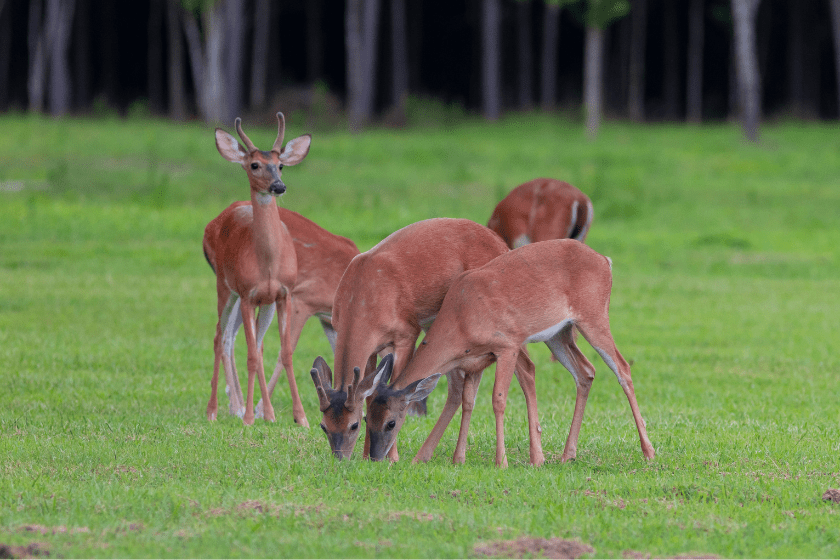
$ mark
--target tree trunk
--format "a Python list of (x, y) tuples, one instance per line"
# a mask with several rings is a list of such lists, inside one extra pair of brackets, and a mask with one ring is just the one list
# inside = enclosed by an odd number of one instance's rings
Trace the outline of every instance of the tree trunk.
[(558, 49), (560, 32), (559, 28), (561, 7), (553, 3), (546, 3), (543, 24), (542, 51), (540, 81), (540, 104), (542, 109), (546, 111), (552, 110), (556, 106), (557, 97)]
[(223, 51), (224, 101), (223, 122), (229, 123), (239, 116), (243, 101), (242, 85), (244, 64), (244, 35), (245, 23), (244, 0), (224, 0), (226, 7), (224, 11), (222, 47)]
[(91, 17), (90, 0), (76, 0), (73, 47), (74, 57), (73, 64), (74, 68), (73, 72), (75, 85), (75, 108), (80, 109), (86, 109), (90, 107), (91, 101), (91, 60), (90, 21)]
[(836, 79), (837, 109), (840, 117), (840, 0), (831, 0), (830, 3), (833, 38)]
[(531, 31), (531, 12), (532, 6), (530, 0), (517, 0), (516, 5), (516, 14), (518, 50), (518, 103), (520, 109), (530, 109), (533, 104), (532, 81), (533, 55)]
[[(113, 23), (117, 18), (118, 2), (108, 1), (101, 3), (102, 21), (110, 23), (101, 26), (100, 41), (96, 47), (101, 54), (101, 71), (103, 92), (106, 102), (109, 106), (116, 106), (120, 95), (120, 85), (119, 50), (117, 32), (117, 28)], [(95, 92), (97, 96), (101, 92)]]
[(168, 46), (168, 62), (167, 66), (168, 86), (168, 107), (170, 118), (179, 121), (186, 119), (187, 113), (187, 106), (184, 79), (185, 81), (184, 57), (181, 27), (180, 0), (166, 0), (166, 11)]
[(789, 107), (794, 117), (802, 119), (805, 115), (804, 70), (804, 30), (803, 9), (802, 0), (788, 0), (788, 28), (787, 71)]
[(49, 61), (49, 107), (51, 116), (62, 116), (70, 110), (72, 96), (68, 55), (75, 4), (75, 0), (48, 0), (47, 9), (46, 27), (48, 35)]
[(501, 84), (500, 37), (501, 9), (500, 0), (482, 0), (482, 35), (482, 111), (486, 120), (496, 120), (500, 116), (501, 100)]
[(391, 0), (391, 17), (392, 47), (391, 55), (392, 69), (392, 81), (391, 94), (395, 117), (400, 123), (405, 122), (406, 117), (405, 112), (406, 99), (408, 92), (408, 56), (406, 4), (405, 0)]
[(9, 105), (11, 96), (11, 90), (9, 78), (10, 72), (11, 55), (10, 51), (11, 45), (11, 16), (8, 10), (4, 9), (7, 3), (6, 0), (0, 0), (0, 111), (6, 111)]
[(211, 123), (219, 123), (223, 121), (227, 104), (225, 97), (225, 76), (224, 67), (225, 55), (224, 50), (225, 2), (220, 2), (205, 12), (203, 17), (205, 38), (205, 47), (204, 82), (201, 88), (203, 92), (205, 112), (204, 120)]
[(702, 121), (703, 74), (704, 24), (704, 0), (690, 0), (689, 9), (686, 90), (686, 117), (688, 122), (698, 123)]
[(376, 81), (375, 77), (380, 0), (348, 0), (345, 19), (346, 33), (348, 110), (350, 129), (355, 132), (362, 129), (372, 117)]
[(628, 114), (631, 120), (638, 122), (644, 121), (645, 115), (645, 61), (647, 18), (647, 0), (632, 0), (631, 7), (631, 36), (628, 93)]
[(163, 112), (164, 101), (163, 66), (163, 36), (164, 0), (149, 0), (149, 16), (147, 32), (148, 44), (147, 85), (149, 108), (152, 113), (159, 114)]
[(323, 53), (322, 8), (322, 0), (307, 0), (306, 5), (307, 35), (306, 39), (307, 73), (307, 79), (309, 83), (313, 84), (318, 80), (322, 78), (323, 70)]
[(250, 108), (261, 108), (266, 104), (267, 79), (271, 16), (271, 0), (255, 0), (253, 25), (254, 29), (252, 51), (251, 82), (250, 91)]
[(664, 45), (663, 53), (664, 57), (663, 66), (664, 71), (663, 82), (663, 105), (665, 118), (671, 120), (677, 119), (679, 111), (679, 100), (680, 94), (679, 90), (680, 76), (679, 56), (680, 40), (676, 3), (672, 0), (664, 3), (663, 17), (664, 27), (663, 31)]
[(734, 27), (736, 69), (742, 126), (747, 139), (754, 142), (758, 141), (759, 127), (761, 115), (761, 103), (760, 80), (757, 55), (755, 28), (757, 11), (760, 0), (732, 0), (732, 7)]
[(42, 112), (45, 104), (46, 90), (46, 58), (47, 54), (43, 26), (43, 6), (41, 0), (31, 0), (29, 8), (28, 33), (29, 68), (27, 85), (29, 106), (30, 111)]
[(594, 25), (587, 25), (585, 38), (584, 67), (584, 100), (586, 116), (586, 127), (589, 138), (594, 139), (597, 135), (600, 124), (602, 110), (603, 64), (604, 30)]
[[(191, 72), (194, 86), (196, 102), (199, 114), (204, 118), (206, 114), (204, 85), (205, 81), (205, 66), (204, 62), (205, 54), (200, 32), (197, 22), (191, 13), (183, 10), (180, 18), (183, 25), (188, 51)], [(170, 0), (179, 4), (181, 0)]]

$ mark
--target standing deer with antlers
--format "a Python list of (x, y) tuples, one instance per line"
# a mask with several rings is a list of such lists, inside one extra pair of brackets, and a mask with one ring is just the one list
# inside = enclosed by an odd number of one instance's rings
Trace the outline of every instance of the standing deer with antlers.
[[(481, 372), (493, 362), (497, 363), (492, 402), (496, 421), (496, 465), (507, 466), (504, 438), (504, 414), (508, 390), (517, 360), (525, 343), (542, 341), (573, 376), (577, 390), (574, 414), (562, 461), (574, 459), (585, 406), (596, 370), (575, 344), (572, 327), (577, 328), (615, 374), (628, 399), (639, 435), (643, 454), (647, 459), (655, 456), (636, 399), (629, 365), (617, 349), (610, 331), (608, 311), (612, 284), (611, 261), (576, 240), (553, 240), (531, 244), (503, 254), (482, 267), (464, 272), (452, 284), (430, 329), (414, 358), (389, 387), (386, 375), (380, 376), (380, 382), (373, 390), (366, 420), (372, 460), (382, 460), (393, 444), (404, 421), (406, 403), (432, 390), (441, 373), (457, 368), (466, 372), (467, 378), (480, 378)], [(417, 460), (427, 460), (438, 443), (446, 423), (442, 417), (417, 454)], [(466, 438), (459, 437), (455, 455), (463, 456)], [(470, 391), (477, 391), (478, 381), (466, 384)]]
[(539, 178), (525, 183), (513, 189), (495, 208), (488, 222), (488, 227), (500, 235), (511, 249), (531, 243), (553, 239), (569, 238), (584, 242), (590, 228), (593, 217), (593, 208), (590, 199), (581, 191), (567, 182), (545, 178)]
[[(433, 322), (452, 282), (463, 272), (480, 266), (509, 250), (500, 238), (485, 227), (466, 219), (435, 218), (415, 223), (393, 233), (373, 248), (355, 257), (348, 267), (338, 286), (333, 309), (333, 323), (337, 332), (335, 355), (335, 386), (332, 371), (322, 358), (316, 359), (311, 373), (323, 415), (321, 427), (326, 434), (333, 454), (340, 459), (350, 457), (358, 437), (364, 402), (376, 386), (376, 380), (386, 372), (400, 373), (413, 356), (418, 335)], [(535, 444), (539, 444), (536, 401), (529, 397), (534, 394), (534, 365), (523, 351), (517, 363), (517, 374), (525, 392)], [(450, 377), (448, 398), (442, 414), (451, 418), (459, 406), (471, 411), (474, 399), (468, 403), (462, 400), (463, 376), (454, 371)], [(384, 359), (376, 370), (376, 355), (384, 352), (393, 352), (393, 357)], [(398, 460), (396, 446), (389, 447), (390, 459)], [(368, 441), (366, 437), (364, 456), (368, 456)], [(542, 454), (541, 448), (533, 452)]]
[(215, 421), (217, 412), (217, 386), (220, 361), (223, 366), (227, 383), (233, 393), (234, 384), (232, 359), (233, 325), (237, 319), (231, 315), (238, 302), (248, 350), (248, 374), (247, 397), (243, 418), (245, 424), (253, 424), (255, 416), (253, 398), (255, 377), (259, 383), (266, 421), (274, 421), (275, 417), (270, 401), (264, 374), (262, 355), (262, 341), (277, 308), (282, 349), (282, 360), (288, 375), (293, 402), (293, 415), (297, 423), (308, 426), (293, 375), (290, 333), (291, 292), (297, 280), (297, 262), (292, 237), (278, 215), (276, 198), (287, 190), (281, 178), (283, 166), (298, 164), (308, 154), (312, 136), (307, 134), (291, 140), (283, 147), (285, 121), (282, 113), (278, 113), (278, 134), (271, 151), (259, 151), (242, 130), (240, 118), (235, 119), (235, 127), (245, 147), (227, 132), (217, 128), (215, 134), (217, 149), (224, 158), (242, 166), (249, 178), (251, 205), (237, 207), (221, 221), (215, 251), (219, 321), (214, 342), (214, 371), (211, 383), (211, 394), (207, 407), (207, 418)]
[[(333, 234), (307, 218), (293, 211), (278, 206), (277, 210), (281, 220), (286, 226), (293, 239), (297, 263), (297, 277), (291, 296), (290, 347), (293, 354), (306, 321), (314, 315), (318, 318), (331, 347), (334, 352), (336, 335), (331, 323), (332, 307), (336, 288), (348, 264), (359, 251), (354, 242), (344, 237)], [(232, 332), (224, 333), (221, 338), (230, 340), (229, 347), (223, 347), (233, 372), (234, 387), (228, 386), (231, 414), (244, 415), (244, 403), (233, 356), (233, 350), (236, 335), (242, 323), (238, 298), (230, 315), (236, 320), (228, 325)], [(232, 204), (206, 226), (203, 242), (204, 254), (212, 269), (216, 270), (216, 247), (222, 234), (222, 227), (239, 207), (250, 206), (250, 201), (240, 201)], [(267, 385), (270, 397), (284, 368), (283, 352), (281, 347), (273, 374)], [(262, 418), (264, 401), (260, 400), (255, 407), (255, 418)]]

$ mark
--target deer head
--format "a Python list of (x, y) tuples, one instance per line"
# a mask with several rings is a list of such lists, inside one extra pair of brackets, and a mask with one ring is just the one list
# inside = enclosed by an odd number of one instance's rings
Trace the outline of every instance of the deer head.
[(402, 389), (395, 389), (387, 384), (389, 376), (384, 376), (372, 392), (373, 397), (369, 405), (366, 420), (368, 435), (370, 442), (369, 455), (371, 460), (379, 461), (384, 458), (393, 445), (400, 430), (405, 420), (408, 409), (410, 403), (424, 399), (433, 391), (442, 374), (436, 373), (430, 376), (412, 383)]
[(394, 360), (393, 354), (388, 354), (380, 363), (376, 370), (362, 379), (359, 367), (354, 368), (354, 382), (345, 389), (332, 389), (332, 372), (324, 359), (320, 356), (316, 359), (310, 372), (319, 398), (319, 406), (324, 415), (320, 426), (327, 436), (330, 448), (337, 459), (349, 459), (359, 435), (365, 399), (372, 394), (382, 378), (390, 378)]
[(297, 164), (307, 156), (311, 143), (311, 135), (306, 134), (290, 141), (283, 147), (283, 140), (285, 128), (285, 120), (282, 113), (278, 111), (278, 134), (271, 151), (259, 151), (242, 129), (240, 117), (236, 119), (235, 124), (237, 132), (244, 143), (244, 148), (231, 134), (217, 128), (215, 134), (217, 148), (222, 156), (229, 161), (241, 164), (248, 175), (251, 188), (257, 195), (265, 197), (282, 195), (286, 190), (286, 186), (281, 179), (282, 170), (284, 166)]

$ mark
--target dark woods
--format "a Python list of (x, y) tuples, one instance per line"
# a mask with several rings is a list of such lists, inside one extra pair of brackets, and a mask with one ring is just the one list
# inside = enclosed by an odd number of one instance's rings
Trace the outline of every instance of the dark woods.
[(320, 103), (324, 112), (345, 115), (352, 129), (373, 121), (404, 122), (408, 100), (417, 99), (477, 112), (492, 120), (508, 110), (585, 108), (599, 115), (644, 121), (673, 120), (695, 121), (744, 117), (746, 130), (768, 116), (814, 119), (838, 117), (837, 73), (840, 69), (840, 0), (207, 0), (0, 0), (0, 110), (38, 111), (56, 115), (106, 110), (230, 122), (241, 112), (283, 106), (285, 111)]

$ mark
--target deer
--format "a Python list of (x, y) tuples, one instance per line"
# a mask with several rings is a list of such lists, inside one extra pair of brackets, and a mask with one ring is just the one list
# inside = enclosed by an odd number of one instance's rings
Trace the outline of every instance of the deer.
[[(292, 237), (297, 263), (297, 278), (291, 293), (290, 348), (293, 354), (303, 328), (309, 317), (317, 317), (333, 351), (335, 347), (335, 332), (331, 324), (332, 306), (336, 287), (346, 267), (359, 250), (355, 243), (348, 238), (333, 234), (297, 212), (278, 206), (277, 210), (281, 221), (285, 224)], [(223, 345), (223, 349), (227, 354), (225, 363), (231, 364), (234, 386), (227, 386), (230, 414), (244, 416), (244, 403), (233, 356), (235, 339), (241, 325), (240, 300), (237, 299), (231, 312), (235, 322), (228, 325), (232, 332), (222, 334), (230, 341), (229, 348)], [(204, 255), (212, 270), (216, 271), (216, 247), (222, 234), (222, 226), (230, 219), (230, 215), (242, 207), (251, 206), (249, 201), (233, 202), (206, 226), (203, 241)], [(273, 374), (267, 385), (270, 397), (283, 370), (283, 353), (281, 348)], [(261, 399), (255, 407), (255, 418), (263, 418), (263, 403)], [(228, 295), (222, 298), (226, 303)]]
[[(645, 458), (652, 459), (654, 454), (636, 398), (629, 365), (617, 348), (610, 330), (609, 307), (612, 284), (612, 261), (576, 240), (563, 239), (533, 243), (502, 254), (482, 267), (463, 272), (452, 284), (433, 323), (411, 362), (389, 385), (385, 370), (372, 391), (366, 419), (370, 459), (382, 460), (391, 448), (404, 421), (407, 403), (431, 391), (443, 372), (458, 368), (466, 373), (464, 401), (475, 398), (468, 392), (477, 390), (482, 370), (496, 361), (492, 401), (496, 428), (496, 466), (507, 467), (504, 437), (504, 415), (508, 391), (516, 361), (526, 343), (545, 342), (553, 354), (570, 372), (576, 384), (576, 399), (571, 427), (561, 459), (565, 462), (576, 458), (578, 437), (588, 396), (596, 370), (576, 345), (572, 329), (577, 328), (616, 376), (629, 402)], [(449, 420), (441, 417), (415, 457), (416, 462), (429, 460)], [(454, 454), (464, 458), (467, 425), (463, 426)]]
[[(217, 309), (219, 318), (214, 341), (214, 370), (211, 382), (211, 393), (206, 412), (208, 420), (215, 421), (217, 414), (217, 386), (220, 361), (223, 367), (228, 387), (237, 387), (232, 359), (233, 325), (241, 319), (246, 336), (248, 377), (247, 394), (242, 420), (247, 425), (252, 425), (255, 419), (253, 398), (255, 379), (259, 384), (265, 420), (274, 422), (275, 416), (269, 397), (262, 360), (262, 342), (276, 309), (279, 319), (283, 363), (289, 379), (293, 403), (293, 415), (296, 423), (309, 426), (294, 381), (289, 324), (291, 320), (291, 292), (297, 281), (298, 264), (292, 237), (277, 210), (276, 198), (287, 191), (281, 177), (284, 166), (297, 164), (305, 158), (311, 145), (311, 136), (307, 134), (293, 139), (283, 146), (285, 123), (284, 115), (278, 111), (278, 135), (270, 151), (259, 151), (242, 129), (240, 117), (235, 120), (235, 128), (245, 147), (224, 130), (216, 128), (215, 137), (218, 152), (228, 161), (240, 164), (247, 174), (250, 186), (250, 204), (234, 208), (220, 223), (214, 254), (217, 289)], [(234, 317), (233, 312), (238, 303), (240, 319)]]
[[(464, 271), (481, 266), (509, 250), (501, 238), (484, 226), (466, 219), (434, 218), (409, 225), (391, 234), (373, 248), (356, 256), (347, 268), (338, 286), (333, 307), (333, 323), (337, 334), (335, 352), (335, 376), (322, 356), (316, 359), (310, 372), (319, 398), (319, 407), (323, 415), (320, 426), (326, 435), (333, 455), (339, 459), (350, 459), (358, 437), (364, 403), (385, 373), (401, 372), (414, 354), (419, 333), (433, 323), (450, 285)], [(516, 371), (524, 390), (534, 432), (539, 429), (535, 400), (529, 398), (535, 393), (534, 366), (526, 352), (521, 352)], [(442, 415), (448, 415), (450, 419), (462, 402), (463, 376), (456, 372), (449, 372), (450, 378), (449, 391)], [(387, 451), (394, 462), (399, 458), (395, 445)], [(377, 368), (376, 355), (388, 353)], [(366, 436), (363, 457), (368, 457), (368, 440)]]
[(488, 227), (501, 236), (512, 250), (530, 243), (554, 239), (569, 238), (584, 242), (590, 228), (593, 217), (593, 208), (590, 199), (581, 191), (567, 182), (548, 178), (538, 178), (517, 186), (496, 206), (488, 222)]

